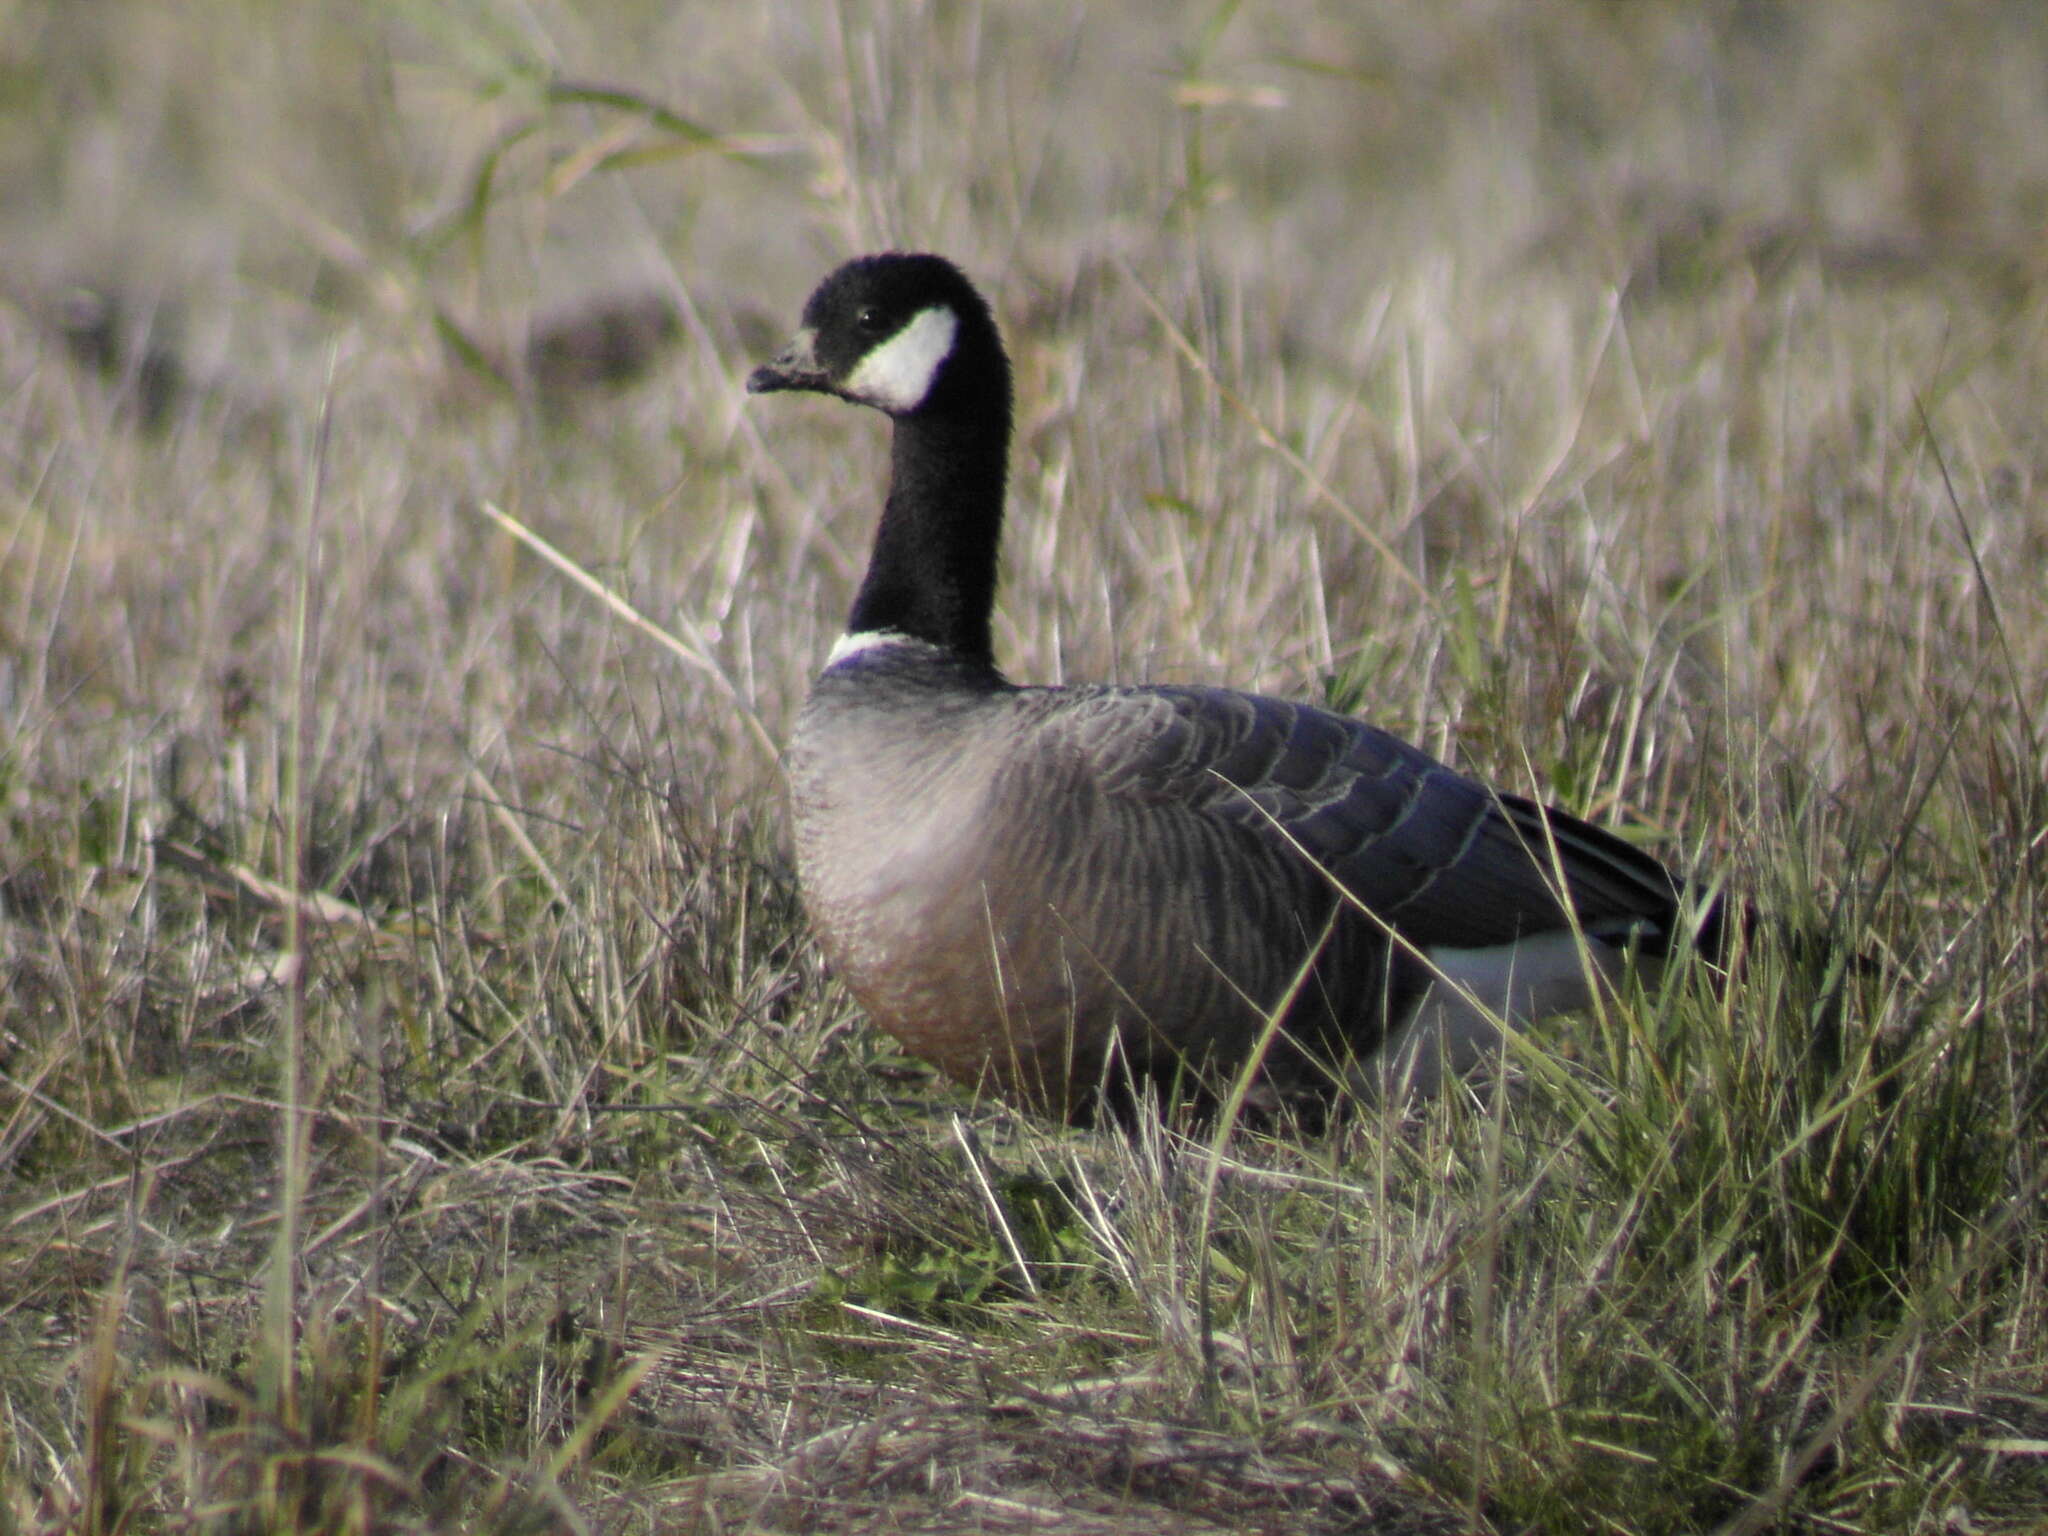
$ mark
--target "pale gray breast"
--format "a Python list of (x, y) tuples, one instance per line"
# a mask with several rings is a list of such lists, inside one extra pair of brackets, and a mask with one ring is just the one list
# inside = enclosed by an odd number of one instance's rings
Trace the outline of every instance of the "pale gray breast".
[(800, 878), (807, 903), (837, 962), (864, 974), (914, 949), (933, 945), (962, 889), (978, 882), (986, 856), (987, 802), (999, 762), (992, 754), (991, 717), (1000, 714), (999, 701), (987, 696), (920, 687), (895, 675), (853, 679), (828, 671), (801, 712), (787, 759)]

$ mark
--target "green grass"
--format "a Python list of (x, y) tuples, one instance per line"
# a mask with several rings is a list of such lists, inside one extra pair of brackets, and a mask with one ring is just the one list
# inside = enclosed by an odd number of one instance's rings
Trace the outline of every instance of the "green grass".
[[(2045, 757), (2048, 33), (2024, 7), (1892, 4), (1239, 6), (1130, 19), (1032, 7), (427, 6), (153, 7), (0, 0), (0, 1494), (0, 1531), (2032, 1531), (2048, 1528), (2048, 761)], [(1020, 419), (997, 646), (1014, 676), (1225, 681), (1353, 708), (1488, 777), (1625, 828), (1781, 913), (1724, 993), (1682, 975), (1530, 1041), (1517, 1087), (1326, 1128), (1065, 1132), (969, 1101), (872, 1033), (811, 948), (793, 885), (773, 755), (858, 579), (885, 465), (879, 421), (828, 405), (754, 410), (738, 388), (840, 256), (894, 242), (946, 249), (990, 287), (1016, 353)], [(490, 505), (673, 635), (664, 644), (513, 535)], [(1828, 973), (1791, 933), (1885, 959), (1871, 974)]]

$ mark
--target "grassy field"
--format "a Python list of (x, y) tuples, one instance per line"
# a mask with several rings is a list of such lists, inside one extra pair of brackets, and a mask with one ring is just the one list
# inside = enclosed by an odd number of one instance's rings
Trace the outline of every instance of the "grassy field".
[[(0, 1531), (2032, 1532), (2048, 1513), (2048, 25), (2031, 6), (1867, 0), (1044, 7), (1019, 4), (118, 3), (0, 1)], [(1315, 1135), (1248, 1126), (1069, 1132), (970, 1101), (869, 1030), (808, 941), (790, 870), (774, 752), (843, 616), (880, 500), (884, 429), (869, 413), (742, 396), (819, 275), (846, 254), (900, 243), (947, 251), (989, 288), (1017, 358), (1020, 416), (997, 647), (1016, 678), (1224, 681), (1353, 708), (1482, 774), (1620, 827), (1886, 966), (1863, 978), (1805, 964), (1773, 927), (1725, 995), (1685, 977), (1534, 1041), (1514, 1090), (1350, 1117)], [(545, 560), (491, 506), (670, 637)]]

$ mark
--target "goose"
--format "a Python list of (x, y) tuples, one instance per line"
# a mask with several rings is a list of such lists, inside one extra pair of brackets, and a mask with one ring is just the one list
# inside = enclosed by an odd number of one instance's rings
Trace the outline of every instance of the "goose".
[(889, 491), (847, 625), (799, 712), (785, 760), (801, 899), (828, 962), (872, 1021), (953, 1079), (1030, 1109), (1080, 1122), (1162, 1090), (1210, 1103), (1260, 1049), (1253, 1104), (1325, 1103), (1337, 1086), (1429, 1093), (1501, 1050), (1502, 1030), (1586, 1006), (1632, 962), (1654, 967), (1686, 943), (1710, 950), (1720, 919), (1654, 856), (1563, 811), (1481, 785), (1382, 729), (1308, 704), (1202, 686), (1018, 685), (998, 670), (990, 637), (1014, 400), (1008, 358), (988, 303), (956, 266), (938, 255), (889, 252), (848, 260), (810, 294), (794, 341), (747, 379), (748, 392), (810, 391), (880, 410), (894, 421)]

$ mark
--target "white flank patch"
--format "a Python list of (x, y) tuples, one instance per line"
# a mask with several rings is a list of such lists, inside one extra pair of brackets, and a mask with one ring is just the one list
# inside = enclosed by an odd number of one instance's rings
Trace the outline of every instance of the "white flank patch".
[(865, 356), (844, 385), (846, 394), (890, 412), (903, 413), (916, 409), (927, 397), (940, 366), (951, 353), (959, 325), (957, 313), (948, 306), (937, 305), (921, 310), (893, 336)]
[(1433, 981), (1410, 1016), (1395, 1029), (1377, 1064), (1381, 1087), (1396, 1094), (1435, 1095), (1446, 1078), (1461, 1075), (1499, 1056), (1503, 1041), (1502, 1023), (1515, 1029), (1550, 1016), (1584, 1008), (1592, 1004), (1594, 978), (1615, 979), (1621, 960), (1597, 940), (1582, 944), (1571, 932), (1559, 931), (1504, 945), (1479, 948), (1438, 948), (1424, 953), (1442, 977)]
[(845, 633), (837, 640), (828, 654), (826, 665), (827, 669), (847, 658), (870, 649), (906, 641), (909, 637), (898, 631), (886, 629)]

